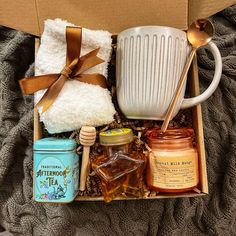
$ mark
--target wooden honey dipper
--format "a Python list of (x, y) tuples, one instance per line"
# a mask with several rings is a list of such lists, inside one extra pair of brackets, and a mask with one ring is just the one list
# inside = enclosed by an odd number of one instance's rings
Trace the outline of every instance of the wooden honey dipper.
[(84, 191), (86, 186), (86, 182), (89, 170), (89, 158), (90, 146), (91, 146), (95, 143), (96, 137), (96, 130), (94, 127), (88, 126), (83, 126), (80, 131), (80, 135), (79, 136), (80, 142), (83, 146), (82, 165), (81, 169), (80, 182), (80, 191)]

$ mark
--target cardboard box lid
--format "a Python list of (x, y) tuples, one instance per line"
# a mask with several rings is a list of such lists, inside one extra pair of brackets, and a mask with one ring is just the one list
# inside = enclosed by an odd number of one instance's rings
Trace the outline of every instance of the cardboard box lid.
[(182, 29), (187, 29), (188, 23), (200, 18), (206, 18), (227, 7), (236, 3), (236, 0), (223, 0), (219, 1), (211, 0), (152, 0), (108, 0), (104, 1), (84, 0), (52, 0), (48, 1), (42, 0), (20, 0), (14, 1), (4, 0), (0, 0), (0, 25), (3, 25), (39, 36), (43, 31), (44, 20), (47, 19), (61, 18), (80, 26), (93, 29), (106, 29), (113, 33), (117, 33), (129, 27), (144, 25), (163, 25), (170, 26)]

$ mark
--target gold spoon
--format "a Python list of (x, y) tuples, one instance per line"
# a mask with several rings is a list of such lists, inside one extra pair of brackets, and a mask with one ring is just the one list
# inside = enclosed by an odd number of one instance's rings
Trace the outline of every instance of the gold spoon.
[(214, 32), (213, 26), (210, 21), (209, 21), (205, 19), (200, 19), (192, 23), (187, 31), (187, 38), (189, 42), (192, 46), (192, 50), (188, 58), (186, 63), (181, 77), (178, 84), (175, 95), (174, 96), (166, 114), (164, 121), (161, 127), (161, 132), (165, 132), (171, 119), (177, 102), (182, 89), (189, 69), (194, 56), (196, 51), (198, 48), (207, 44), (210, 42), (213, 36), (213, 30)]

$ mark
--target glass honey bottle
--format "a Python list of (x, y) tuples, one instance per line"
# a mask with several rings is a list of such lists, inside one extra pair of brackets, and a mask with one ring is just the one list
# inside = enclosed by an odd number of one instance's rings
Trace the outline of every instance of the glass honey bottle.
[(130, 145), (134, 138), (132, 130), (127, 128), (121, 128), (119, 129), (115, 129), (102, 132), (99, 134), (100, 143), (103, 147), (103, 155), (97, 158), (92, 164), (94, 170), (96, 174), (100, 177), (102, 185), (102, 189), (105, 201), (108, 202), (116, 197), (121, 195), (128, 194), (137, 195), (140, 189), (140, 183), (144, 167), (145, 162), (142, 158), (138, 158), (132, 150)]

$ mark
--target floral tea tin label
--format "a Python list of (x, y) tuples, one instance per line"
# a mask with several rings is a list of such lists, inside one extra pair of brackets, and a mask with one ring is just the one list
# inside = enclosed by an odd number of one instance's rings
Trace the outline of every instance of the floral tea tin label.
[(78, 191), (79, 179), (79, 161), (78, 156), (75, 149), (76, 145), (75, 141), (70, 139), (63, 139), (47, 138), (36, 141), (34, 145), (34, 200), (41, 202), (53, 202), (64, 203), (73, 201)]

